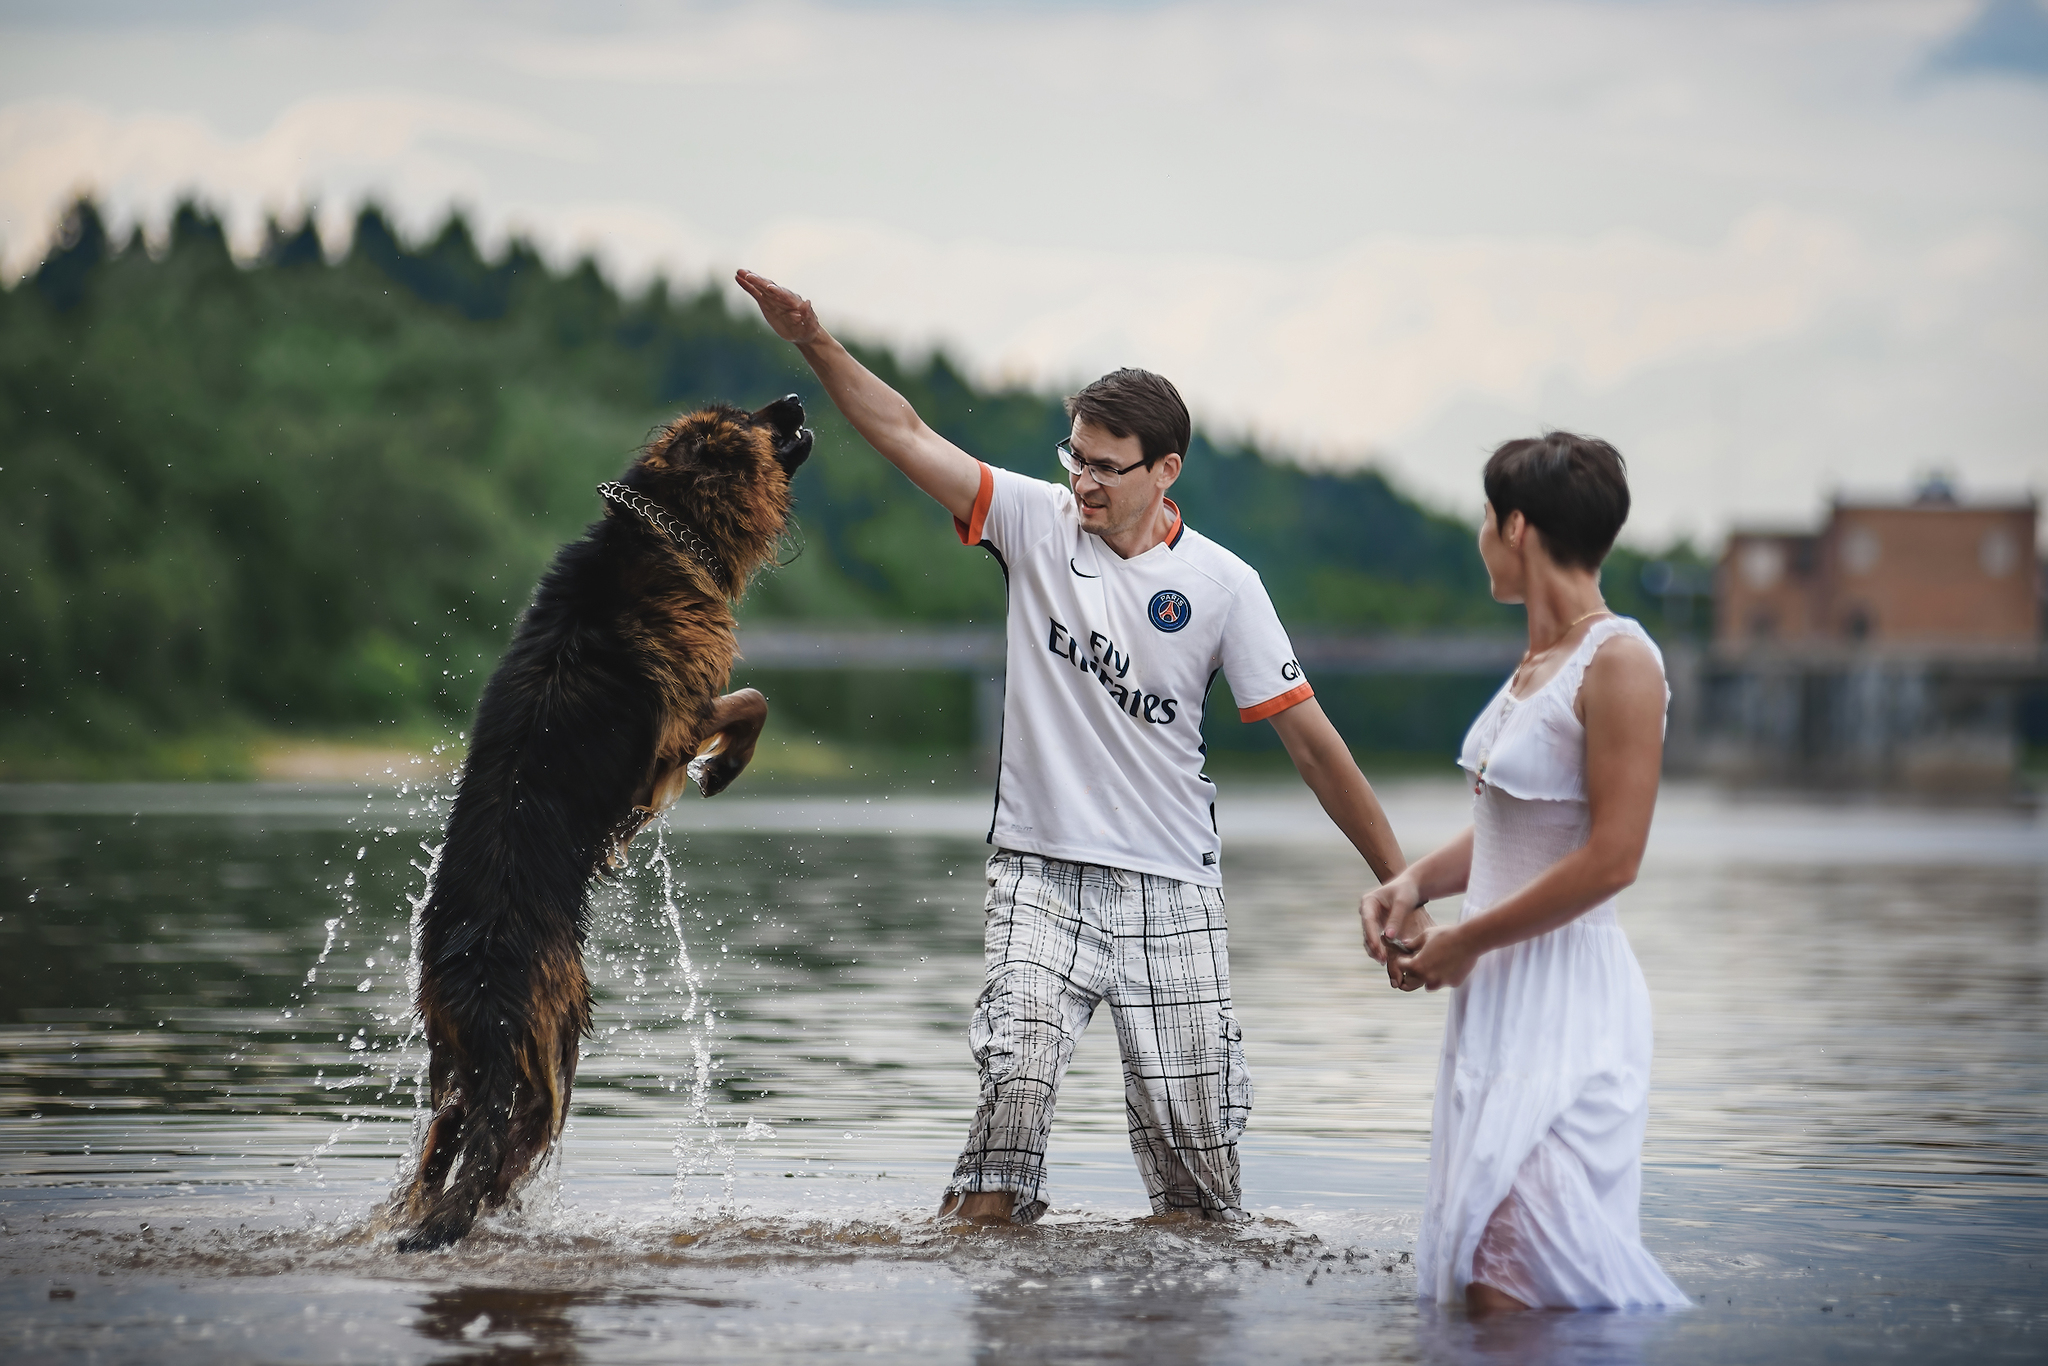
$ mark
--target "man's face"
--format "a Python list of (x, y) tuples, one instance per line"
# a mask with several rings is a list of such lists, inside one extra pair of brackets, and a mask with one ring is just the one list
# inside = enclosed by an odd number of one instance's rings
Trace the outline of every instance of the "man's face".
[[(1158, 505), (1158, 501), (1177, 476), (1181, 461), (1179, 454), (1167, 454), (1148, 468), (1141, 465), (1128, 471), (1114, 487), (1105, 487), (1087, 472), (1069, 478), (1079, 507), (1081, 529), (1096, 536), (1118, 536), (1133, 529)], [(1118, 437), (1083, 419), (1074, 420), (1069, 444), (1075, 455), (1089, 464), (1123, 469), (1143, 459), (1142, 443), (1136, 435)]]

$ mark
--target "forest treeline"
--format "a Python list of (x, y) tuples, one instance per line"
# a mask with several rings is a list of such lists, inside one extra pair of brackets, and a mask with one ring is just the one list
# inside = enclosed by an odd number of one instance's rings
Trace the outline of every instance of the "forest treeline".
[[(837, 418), (797, 355), (711, 287), (620, 293), (589, 259), (556, 271), (523, 241), (486, 260), (460, 215), (425, 242), (407, 244), (375, 206), (360, 211), (346, 255), (332, 261), (312, 224), (272, 228), (260, 260), (236, 262), (217, 218), (193, 203), (177, 208), (165, 245), (113, 241), (95, 205), (75, 205), (42, 266), (0, 297), (0, 641), (0, 774), (68, 770), (82, 756), (135, 753), (180, 735), (237, 726), (315, 732), (464, 718), (540, 570), (559, 544), (600, 514), (593, 485), (618, 474), (656, 423), (710, 399), (755, 406), (787, 391), (805, 395), (820, 442), (796, 483), (803, 554), (756, 585), (743, 610), (748, 619), (997, 621), (1005, 591), (996, 565), (956, 544), (945, 514), (912, 490)], [(1190, 521), (1255, 564), (1295, 630), (1508, 628), (1518, 619), (1489, 601), (1467, 524), (1418, 506), (1373, 470), (1321, 474), (1198, 434), (1175, 496)], [(976, 387), (943, 354), (913, 363), (880, 346), (855, 349), (949, 438), (994, 464), (1057, 478), (1052, 449), (1067, 427), (1056, 393)], [(1639, 558), (1624, 550), (1607, 577), (1616, 606), (1640, 609)]]

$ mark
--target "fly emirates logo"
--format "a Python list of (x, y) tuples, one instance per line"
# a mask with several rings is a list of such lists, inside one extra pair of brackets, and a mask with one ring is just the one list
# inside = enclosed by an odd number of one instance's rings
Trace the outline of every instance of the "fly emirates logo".
[(1177, 718), (1178, 700), (1144, 692), (1140, 687), (1125, 682), (1131, 663), (1129, 656), (1119, 653), (1109, 639), (1098, 632), (1090, 632), (1085, 653), (1079, 639), (1062, 624), (1049, 617), (1048, 650), (1082, 672), (1094, 675), (1114, 705), (1131, 717), (1152, 724), (1172, 724)]

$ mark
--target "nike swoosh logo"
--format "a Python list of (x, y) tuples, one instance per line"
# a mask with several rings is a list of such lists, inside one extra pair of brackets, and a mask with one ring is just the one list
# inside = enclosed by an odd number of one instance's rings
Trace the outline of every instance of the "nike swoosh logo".
[(1077, 558), (1070, 556), (1070, 566), (1072, 570), (1077, 576), (1092, 579), (1101, 577), (1099, 574), (1088, 574), (1078, 568)]

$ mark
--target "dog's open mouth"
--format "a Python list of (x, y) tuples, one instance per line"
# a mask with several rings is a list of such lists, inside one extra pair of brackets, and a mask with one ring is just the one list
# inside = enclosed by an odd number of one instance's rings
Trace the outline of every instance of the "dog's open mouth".
[(813, 433), (803, 425), (806, 414), (800, 396), (790, 393), (752, 414), (754, 422), (767, 424), (776, 434), (775, 455), (787, 474), (793, 475), (811, 452), (814, 439)]
[(775, 452), (776, 458), (788, 474), (793, 475), (811, 453), (814, 441), (814, 433), (808, 427), (799, 427), (796, 432), (778, 443)]

